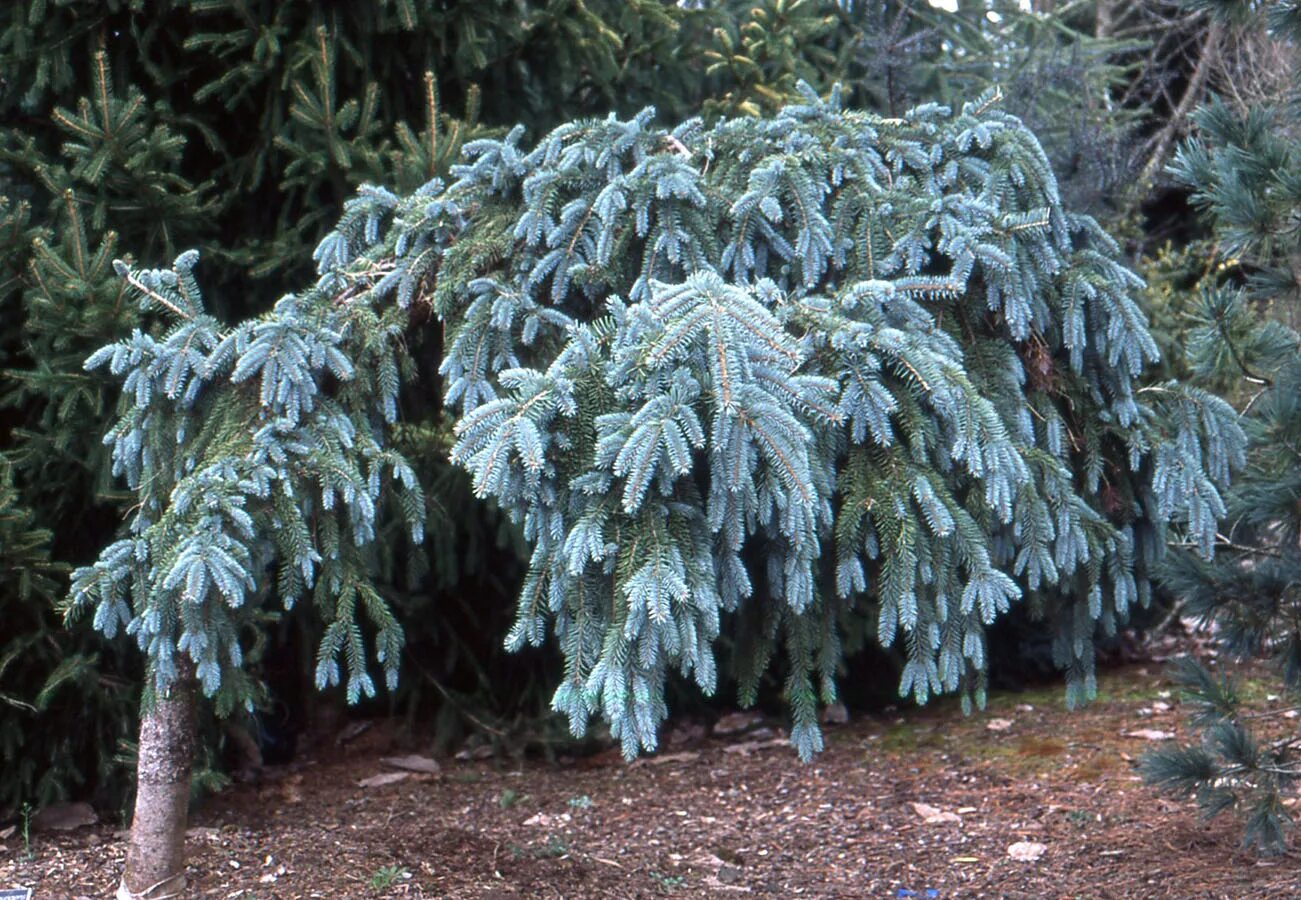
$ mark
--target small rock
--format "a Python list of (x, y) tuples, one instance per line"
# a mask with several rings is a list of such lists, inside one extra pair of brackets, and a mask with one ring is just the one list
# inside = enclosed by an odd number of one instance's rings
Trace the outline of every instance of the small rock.
[(384, 786), (404, 781), (410, 778), (410, 772), (388, 772), (374, 775), (361, 780), (358, 784), (363, 788), (372, 788)]
[(1014, 860), (1026, 862), (1033, 862), (1039, 860), (1044, 854), (1047, 848), (1045, 844), (1028, 841), (1022, 841), (1011, 844), (1007, 849), (1007, 855)]
[(1033, 712), (1035, 708), (1031, 704), (1021, 703), (1023, 704), (1018, 704), (1015, 708), (1017, 712), (1028, 713)]
[(1015, 724), (1014, 720), (1003, 718), (995, 718), (988, 721), (986, 725), (987, 730), (994, 732), (1001, 732), (1009, 730)]
[(717, 735), (729, 735), (747, 731), (762, 722), (762, 714), (754, 711), (739, 711), (724, 715), (714, 724), (713, 733)]
[(1157, 701), (1152, 704), (1151, 708), (1156, 712), (1166, 712), (1171, 709), (1171, 705), (1163, 701)]
[(1175, 739), (1175, 734), (1168, 732), (1155, 729), (1148, 729), (1144, 728), (1123, 733), (1128, 737), (1138, 738), (1149, 741), (1163, 741)]
[(841, 701), (830, 705), (824, 708), (821, 714), (821, 720), (823, 724), (832, 725), (843, 725), (848, 723), (849, 719), (849, 714), (846, 706)]
[(718, 869), (718, 880), (724, 884), (733, 884), (742, 878), (742, 870), (734, 866), (724, 864)]
[(85, 802), (55, 804), (42, 809), (31, 819), (31, 826), (33, 831), (69, 831), (80, 827), (98, 824), (98, 818), (91, 806)]
[(961, 822), (961, 818), (954, 813), (943, 811), (926, 803), (912, 802), (911, 805), (914, 810), (923, 820), (927, 824), (939, 824)]
[(263, 874), (259, 879), (260, 883), (267, 884), (277, 882), (278, 878), (286, 874), (287, 870), (284, 865), (279, 865), (274, 871)]
[(389, 767), (410, 772), (430, 774), (438, 774), (441, 770), (440, 764), (432, 758), (416, 755), (409, 755), (398, 757), (385, 757), (381, 759), (381, 763)]

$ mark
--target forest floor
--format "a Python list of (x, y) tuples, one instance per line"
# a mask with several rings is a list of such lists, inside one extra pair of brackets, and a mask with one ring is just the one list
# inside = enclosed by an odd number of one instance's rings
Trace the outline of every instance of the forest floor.
[[(670, 727), (660, 754), (626, 765), (615, 750), (572, 760), (443, 760), (437, 773), (405, 772), (381, 761), (414, 750), (397, 742), (385, 721), (254, 784), (239, 784), (210, 801), (194, 816), (187, 846), (193, 895), (208, 897), (623, 897), (765, 895), (824, 897), (1301, 897), (1301, 853), (1261, 860), (1238, 849), (1239, 825), (1231, 816), (1206, 824), (1191, 801), (1171, 799), (1145, 786), (1135, 768), (1141, 755), (1169, 735), (1188, 737), (1187, 713), (1158, 661), (1115, 668), (1101, 676), (1098, 701), (1074, 713), (1064, 708), (1061, 686), (991, 697), (987, 710), (965, 718), (954, 703), (852, 719), (827, 730), (827, 749), (809, 765), (800, 765), (774, 722), (734, 713), (712, 727), (682, 721)], [(125, 833), (106, 825), (34, 837), (29, 850), (16, 835), (0, 845), (0, 887), (33, 887), (36, 899), (111, 896), (125, 855)], [(1262, 708), (1280, 704), (1249, 671), (1241, 692)], [(361, 781), (387, 773), (378, 785)]]

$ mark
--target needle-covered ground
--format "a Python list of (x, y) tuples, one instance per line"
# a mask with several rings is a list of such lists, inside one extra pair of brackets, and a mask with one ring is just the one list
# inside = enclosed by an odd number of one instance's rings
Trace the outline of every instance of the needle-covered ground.
[[(1289, 897), (1301, 892), (1299, 855), (1262, 859), (1240, 852), (1236, 822), (1202, 823), (1192, 803), (1161, 797), (1142, 783), (1134, 767), (1143, 752), (1168, 735), (1186, 735), (1186, 714), (1157, 662), (1125, 666), (1103, 676), (1099, 700), (1083, 711), (1067, 712), (1059, 688), (993, 697), (986, 712), (967, 718), (953, 704), (855, 719), (828, 729), (828, 749), (809, 765), (800, 765), (772, 721), (730, 715), (710, 732), (696, 723), (676, 723), (659, 755), (627, 766), (615, 751), (557, 763), (540, 760), (444, 760), (438, 773), (402, 772), (381, 760), (421, 749), (395, 741), (388, 723), (378, 722), (350, 743), (328, 745), (286, 771), (229, 790), (197, 812), (187, 845), (195, 897), (619, 897), (756, 895), (870, 897)], [(37, 898), (109, 896), (123, 861), (125, 833), (107, 825), (35, 837), (28, 853), (17, 833), (0, 846), (0, 887), (34, 886)], [(1263, 710), (1280, 703), (1245, 672), (1245, 691)], [(386, 784), (361, 786), (363, 778), (392, 772)], [(1278, 727), (1295, 729), (1297, 720), (1278, 715)]]

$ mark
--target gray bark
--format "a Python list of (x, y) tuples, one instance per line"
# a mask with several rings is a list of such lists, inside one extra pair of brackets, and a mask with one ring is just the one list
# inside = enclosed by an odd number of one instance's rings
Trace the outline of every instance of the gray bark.
[(1147, 184), (1154, 178), (1164, 164), (1172, 146), (1183, 130), (1187, 119), (1204, 96), (1206, 87), (1217, 57), (1220, 43), (1224, 33), (1224, 26), (1221, 20), (1214, 18), (1207, 29), (1195, 67), (1191, 75), (1182, 98), (1165, 126), (1152, 142), (1154, 148), (1140, 176), (1139, 184)]
[(195, 745), (195, 685), (191, 668), (187, 664), (166, 698), (159, 698), (153, 710), (142, 718), (139, 738), (137, 791), (125, 871), (117, 892), (117, 900), (159, 900), (183, 895), (186, 887), (184, 846), (190, 793), (190, 779)]
[(1111, 37), (1114, 29), (1114, 20), (1112, 4), (1114, 0), (1098, 0), (1096, 7), (1096, 17), (1095, 38), (1106, 39)]

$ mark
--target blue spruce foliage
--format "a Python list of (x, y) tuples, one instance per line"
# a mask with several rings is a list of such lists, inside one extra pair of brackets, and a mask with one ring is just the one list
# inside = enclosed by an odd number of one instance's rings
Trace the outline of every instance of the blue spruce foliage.
[(122, 417), (110, 436), (119, 468), (142, 496), (131, 534), (76, 577), (74, 593), (106, 631), (124, 626), (148, 653), (157, 687), (172, 677), (176, 652), (191, 655), (210, 694), (238, 683), (240, 611), (274, 593), (285, 603), (310, 590), (328, 623), (317, 681), (335, 683), (344, 659), (352, 697), (370, 691), (363, 623), (376, 630), (376, 657), (392, 676), (402, 633), (365, 575), (381, 503), (393, 496), (420, 537), (418, 486), (388, 445), (401, 381), (409, 381), (400, 335), (435, 312), (447, 329), (441, 386), (457, 422), (453, 459), (519, 524), (533, 551), (509, 646), (559, 641), (567, 666), (552, 703), (578, 734), (599, 714), (630, 756), (655, 747), (671, 670), (712, 692), (719, 678), (714, 646), (726, 622), (752, 636), (741, 651), (743, 700), (781, 647), (796, 748), (805, 759), (822, 746), (816, 706), (833, 702), (846, 639), (865, 633), (905, 650), (901, 696), (960, 691), (967, 702), (984, 702), (985, 630), (1014, 603), (1029, 603), (1052, 630), (1073, 703), (1094, 692), (1092, 642), (1149, 597), (1149, 576), (1174, 526), (1210, 551), (1229, 473), (1242, 462), (1244, 439), (1226, 403), (1177, 384), (1141, 385), (1157, 351), (1116, 247), (1091, 219), (1067, 211), (1037, 140), (988, 93), (956, 111), (930, 104), (893, 120), (853, 111), (812, 94), (775, 116), (656, 127), (652, 114), (567, 123), (527, 148), (522, 130), (468, 144), (447, 185), (436, 181), (407, 197), (365, 187), (318, 250), (319, 282), (257, 321), (225, 330), (201, 312), (189, 254), (171, 272), (127, 274), (141, 296), (177, 322), (162, 340), (138, 334), (93, 356), (127, 381)]

